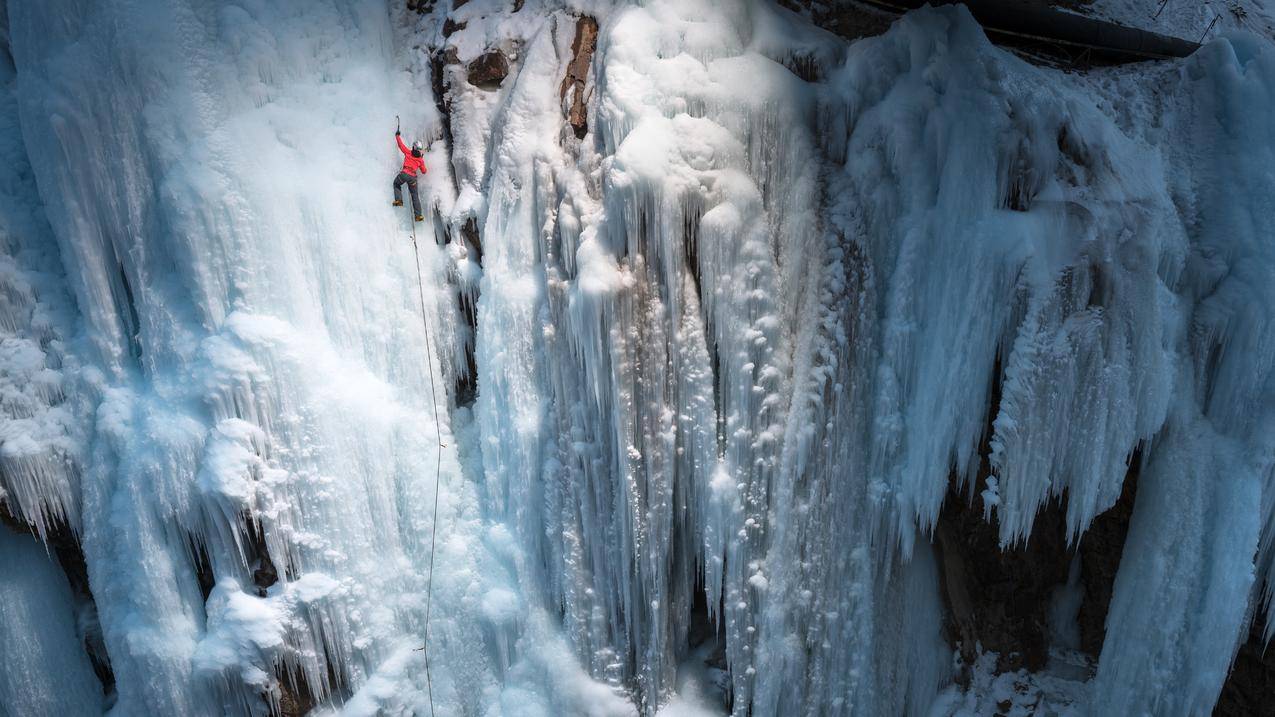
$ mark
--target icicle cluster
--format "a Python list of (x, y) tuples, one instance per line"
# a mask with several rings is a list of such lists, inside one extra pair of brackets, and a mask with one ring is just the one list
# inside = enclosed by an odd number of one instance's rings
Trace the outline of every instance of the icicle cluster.
[[(21, 578), (0, 584), (0, 655), (25, 669), (0, 678), (0, 704), (36, 714), (345, 712), (350, 714), (646, 714), (703, 700), (739, 715), (924, 714), (953, 707), (951, 619), (946, 558), (937, 547), (944, 503), (976, 494), (1004, 550), (1028, 542), (1045, 507), (1061, 504), (1067, 544), (1078, 545), (1138, 470), (1137, 494), (1095, 674), (1078, 680), (1067, 701), (1121, 713), (1197, 714), (1211, 708), (1254, 615), (1268, 609), (1275, 561), (1275, 243), (1265, 224), (1275, 196), (1275, 47), (1251, 37), (1216, 41), (1181, 63), (1073, 75), (1033, 66), (991, 45), (962, 8), (913, 12), (881, 36), (848, 43), (776, 4), (736, 0), (628, 4), (478, 1), (420, 11), (365, 2), (9, 2), (0, 143), (13, 158), (0, 172), (0, 499), (15, 526), (81, 551), (88, 585), (78, 593), (28, 535), (0, 535), (0, 567)], [(414, 226), (389, 206), (395, 114), (409, 137), (426, 141), (428, 223)], [(510, 67), (504, 79), (470, 84), (471, 63), (495, 53)], [(980, 658), (975, 684), (997, 682)], [(421, 653), (431, 579), (430, 640)]]

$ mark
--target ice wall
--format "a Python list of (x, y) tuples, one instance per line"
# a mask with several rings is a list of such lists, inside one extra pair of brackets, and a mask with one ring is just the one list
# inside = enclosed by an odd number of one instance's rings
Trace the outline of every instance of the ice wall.
[(1192, 244), (1173, 298), (1183, 308), (1175, 332), (1174, 394), (1144, 475), (1108, 623), (1109, 629), (1096, 682), (1096, 702), (1127, 713), (1193, 714), (1210, 711), (1229, 668), (1229, 657), (1246, 636), (1253, 610), (1266, 609), (1269, 640), (1272, 551), (1272, 362), (1273, 243), (1262, 219), (1272, 211), (1275, 182), (1268, 169), (1275, 149), (1275, 128), (1251, 112), (1275, 102), (1275, 59), (1268, 44), (1249, 36), (1209, 45), (1185, 64), (1175, 99), (1187, 109), (1174, 119), (1170, 130), (1178, 140), (1165, 149), (1179, 171), (1170, 178)]
[(6, 715), (89, 715), (103, 712), (101, 685), (94, 673), (83, 645), (83, 637), (71, 591), (60, 568), (37, 541), (5, 530), (0, 532), (0, 572), (5, 578), (0, 584), (0, 654), (6, 667), (0, 675), (0, 695), (4, 696), (3, 709)]
[[(392, 17), (384, 3), (150, 3), (8, 3), (10, 34), (23, 136), (41, 198), (57, 247), (29, 226), (12, 229), (62, 261), (82, 322), (79, 358), (88, 365), (70, 390), (89, 403), (87, 435), (63, 437), (77, 448), (74, 490), (48, 471), (4, 475), (23, 517), (40, 524), (65, 518), (80, 538), (117, 686), (117, 714), (261, 713), (282, 701), (344, 699), (354, 713), (426, 708), (422, 652), (436, 452), (443, 450), (440, 519), (453, 527), (471, 509), (446, 412), (435, 427), (407, 218), (389, 210), (390, 156), (367, 147), (392, 148), (393, 115), (419, 125), (426, 117), (395, 96), (411, 88), (395, 60)], [(473, 611), (456, 607), (466, 593), (500, 577), (480, 547), (458, 548), (443, 527), (435, 591), (435, 695), (443, 705), (480, 704), (493, 678)], [(435, 302), (437, 250), (422, 245), (427, 301)], [(400, 689), (361, 692), (388, 671)]]
[[(943, 565), (933, 534), (952, 485), (978, 491), (1004, 547), (1025, 542), (1048, 501), (1061, 501), (1073, 543), (1117, 500), (1135, 454), (1145, 462), (1097, 675), (1071, 695), (1073, 709), (1195, 715), (1215, 701), (1238, 641), (1262, 603), (1273, 562), (1271, 255), (1272, 45), (1250, 37), (1218, 41), (1187, 62), (1074, 75), (1033, 66), (991, 45), (961, 8), (911, 13), (884, 35), (849, 44), (777, 5), (740, 0), (629, 4), (477, 1), (413, 12), (382, 2), (11, 2), (0, 139), (17, 159), (0, 171), (1, 264), (0, 498), (39, 535), (65, 530), (81, 544), (116, 688), (115, 713), (262, 713), (437, 714), (650, 715), (675, 707), (686, 664), (710, 657), (735, 714), (928, 714), (952, 674)], [(393, 115), (429, 145), (428, 223), (417, 230), (430, 343), (420, 318), (410, 225), (388, 207)], [(52, 592), (49, 652), (23, 651), (32, 664), (74, 652), (70, 600), (25, 537), (2, 545), (22, 600)], [(583, 95), (589, 124), (582, 139), (567, 122), (564, 84), (581, 13), (600, 23)], [(82, 672), (32, 672), (31, 682), (0, 687), (91, 701)], [(497, 49), (511, 62), (500, 86), (468, 84), (466, 63)], [(423, 652), (435, 499), (439, 502), (428, 679)], [(30, 618), (2, 612), (0, 633), (20, 631)], [(473, 405), (456, 386), (477, 378)]]
[[(1078, 542), (1093, 519), (1114, 504), (1135, 454), (1151, 469), (1184, 465), (1176, 427), (1182, 401), (1206, 412), (1202, 397), (1234, 369), (1253, 393), (1221, 434), (1246, 446), (1249, 481), (1189, 507), (1198, 521), (1141, 497), (1131, 545), (1137, 546), (1143, 519), (1194, 585), (1174, 597), (1119, 581), (1115, 608), (1136, 600), (1141, 618), (1113, 624), (1110, 646), (1128, 644), (1128, 654), (1101, 665), (1094, 700), (1110, 702), (1106, 676), (1122, 670), (1192, 669), (1193, 679), (1113, 679), (1134, 712), (1171, 704), (1188, 714), (1215, 699), (1242, 628), (1260, 599), (1252, 575), (1271, 464), (1262, 431), (1271, 358), (1261, 321), (1245, 324), (1254, 349), (1230, 370), (1197, 343), (1271, 303), (1250, 283), (1222, 308), (1202, 300), (1203, 266), (1267, 264), (1242, 247), (1264, 242), (1262, 192), (1223, 197), (1207, 166), (1232, 166), (1221, 139), (1198, 128), (1229, 121), (1200, 96), (1236, 72), (1198, 58), (1183, 66), (1073, 77), (1030, 66), (991, 45), (961, 10), (914, 14), (881, 37), (846, 46), (762, 3), (651, 3), (605, 16), (590, 86), (590, 135), (578, 143), (568, 136), (550, 96), (570, 59), (568, 15), (520, 37), (520, 64), (495, 99), (463, 87), (452, 95), (457, 115), (491, 117), (481, 144), (457, 138), (462, 164), (486, 156), (485, 260), (478, 321), (479, 402), (489, 479), (504, 475), (492, 506), (518, 527), (529, 551), (523, 577), (545, 587), (592, 672), (633, 683), (647, 712), (669, 692), (700, 588), (725, 645), (736, 712), (870, 714), (928, 711), (934, 689), (949, 678), (931, 536), (951, 481), (979, 489), (1006, 547), (1025, 541), (1047, 500), (1063, 500), (1068, 538)], [(1266, 85), (1267, 45), (1239, 39), (1209, 52), (1239, 53), (1255, 95)], [(1205, 632), (1158, 622), (1167, 608), (1192, 625), (1202, 595), (1216, 595)], [(1224, 250), (1197, 212), (1245, 218)], [(1210, 545), (1228, 556), (1206, 571), (1188, 545)], [(1166, 637), (1161, 661), (1132, 657), (1155, 634)], [(477, 31), (466, 28), (449, 41), (467, 63)], [(1233, 453), (1191, 459), (1225, 472)], [(1180, 152), (1188, 145), (1215, 156), (1212, 165)], [(461, 18), (493, 32), (478, 9)], [(1188, 484), (1209, 491), (1215, 483), (1197, 474)]]

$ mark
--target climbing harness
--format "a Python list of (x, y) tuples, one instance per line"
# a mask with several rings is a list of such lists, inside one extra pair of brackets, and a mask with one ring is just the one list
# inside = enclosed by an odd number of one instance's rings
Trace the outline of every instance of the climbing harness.
[[(415, 217), (413, 215), (411, 235), (418, 282), (418, 291), (426, 348), (427, 362), (429, 373), (431, 398), (433, 407), (437, 446), (436, 455), (436, 472), (434, 486), (433, 518), (431, 525), (431, 536), (424, 637), (424, 645), (416, 650), (424, 652), (427, 691), (430, 708), (430, 716), (434, 717), (434, 708), (428, 649), (430, 642), (430, 620), (432, 605), (432, 581), (433, 577), (438, 513), (438, 496), (441, 474), (441, 451), (445, 446), (441, 440), (441, 427), (436, 396), (431, 343), (424, 293), (419, 250), (417, 242)], [(396, 116), (396, 127), (398, 124), (398, 116)]]

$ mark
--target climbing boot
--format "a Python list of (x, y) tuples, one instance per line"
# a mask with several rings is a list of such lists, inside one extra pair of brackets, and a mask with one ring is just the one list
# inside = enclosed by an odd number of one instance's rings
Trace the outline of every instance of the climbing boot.
[(414, 218), (416, 222), (422, 222), (424, 221), (424, 217), (420, 214), (416, 214)]
[(394, 200), (392, 204), (393, 207), (400, 207), (404, 206), (403, 201), (401, 200)]

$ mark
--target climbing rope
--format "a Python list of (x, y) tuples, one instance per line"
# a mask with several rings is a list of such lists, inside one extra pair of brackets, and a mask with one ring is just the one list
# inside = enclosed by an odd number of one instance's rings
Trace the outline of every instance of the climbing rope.
[[(424, 645), (417, 650), (424, 652), (425, 668), (430, 715), (434, 717), (434, 708), (428, 649), (430, 642), (430, 620), (432, 605), (432, 580), (433, 576), (438, 512), (438, 495), (441, 473), (441, 451), (443, 447), (436, 394), (428, 318), (425, 304), (421, 266), (417, 242), (415, 217), (412, 215), (412, 242), (415, 259), (421, 312), (426, 346), (427, 363), (429, 370), (431, 399), (433, 406), (437, 445), (436, 456), (436, 473), (434, 485), (434, 494), (433, 517), (431, 525), (429, 572), (427, 580), (427, 596), (424, 637)], [(409, 207), (409, 212), (414, 210)]]

